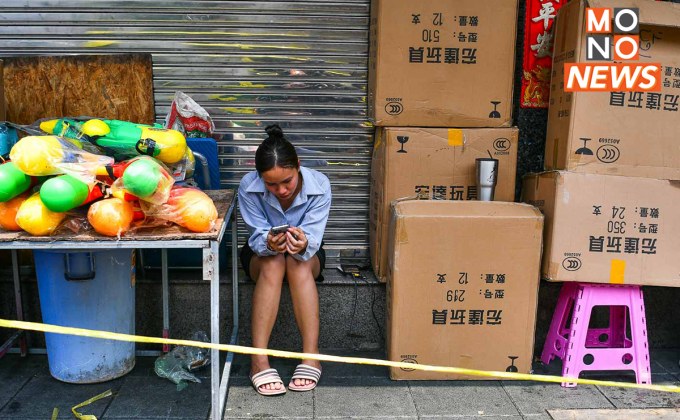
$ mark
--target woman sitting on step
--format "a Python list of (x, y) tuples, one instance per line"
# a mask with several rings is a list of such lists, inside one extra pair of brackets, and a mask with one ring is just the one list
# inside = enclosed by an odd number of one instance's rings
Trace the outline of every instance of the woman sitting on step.
[[(325, 263), (325, 253), (322, 247), (322, 241), (331, 203), (331, 189), (329, 179), (320, 172), (301, 166), (294, 146), (284, 138), (281, 128), (276, 124), (265, 128), (268, 136), (257, 149), (255, 156), (256, 170), (245, 175), (240, 182), (238, 197), (240, 211), (249, 231), (249, 239), (240, 252), (241, 263), (248, 276), (255, 281), (252, 305), (252, 347), (267, 349), (278, 311), (283, 281), (288, 281), (296, 321), (302, 336), (302, 351), (306, 353), (318, 353), (319, 324), (319, 303), (315, 281), (323, 281), (321, 274)], [(268, 356), (252, 355), (250, 378), (257, 392), (263, 395), (280, 395), (287, 391), (276, 369), (270, 368)], [(288, 387), (293, 391), (308, 391), (315, 388), (321, 376), (320, 362), (307, 359), (297, 366)], [(271, 228), (282, 226), (281, 232)]]

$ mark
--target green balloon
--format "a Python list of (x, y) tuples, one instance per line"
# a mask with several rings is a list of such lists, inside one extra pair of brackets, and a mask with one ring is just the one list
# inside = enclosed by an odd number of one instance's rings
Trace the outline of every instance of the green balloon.
[(12, 162), (10, 162), (0, 165), (0, 202), (6, 202), (26, 191), (31, 186), (31, 177), (25, 174), (15, 166)]
[(50, 210), (54, 212), (66, 212), (83, 204), (89, 193), (89, 188), (87, 184), (72, 176), (68, 175), (62, 175), (48, 180), (44, 182), (40, 189), (40, 198), (44, 205)]
[(123, 174), (123, 183), (126, 190), (130, 193), (140, 198), (150, 197), (155, 192), (162, 177), (161, 168), (158, 163), (150, 159), (138, 159), (127, 167)]

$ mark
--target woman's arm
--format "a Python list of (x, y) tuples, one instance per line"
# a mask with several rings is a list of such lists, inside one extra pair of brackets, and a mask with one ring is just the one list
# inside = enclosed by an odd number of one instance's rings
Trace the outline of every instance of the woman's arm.
[(293, 258), (303, 261), (306, 261), (312, 258), (320, 248), (328, 218), (331, 205), (331, 190), (330, 183), (326, 180), (324, 187), (324, 194), (316, 196), (312, 199), (313, 203), (306, 212), (298, 228), (302, 230), (307, 240), (307, 246), (297, 254), (292, 254)]
[(261, 206), (254, 193), (249, 193), (240, 185), (238, 192), (238, 200), (240, 212), (243, 219), (247, 226), (250, 235), (248, 240), (248, 244), (255, 253), (260, 256), (267, 256), (276, 255), (277, 252), (268, 248), (267, 243), (267, 239), (271, 226), (265, 215), (264, 210)]

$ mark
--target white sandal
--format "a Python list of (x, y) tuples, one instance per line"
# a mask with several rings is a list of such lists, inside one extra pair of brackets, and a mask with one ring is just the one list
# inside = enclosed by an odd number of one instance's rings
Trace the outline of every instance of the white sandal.
[[(286, 389), (276, 369), (270, 368), (262, 371), (250, 377), (251, 382), (255, 389), (260, 395), (267, 396), (281, 395), (286, 393)], [(261, 386), (269, 384), (275, 384), (279, 382), (282, 386), (281, 389), (260, 389)]]
[[(321, 375), (321, 370), (312, 366), (304, 364), (299, 364), (296, 368), (289, 384), (288, 388), (292, 391), (296, 391), (300, 392), (309, 391), (313, 390), (317, 385), (320, 379)], [(294, 384), (294, 379), (305, 379), (313, 381), (313, 383), (305, 385), (298, 386)]]

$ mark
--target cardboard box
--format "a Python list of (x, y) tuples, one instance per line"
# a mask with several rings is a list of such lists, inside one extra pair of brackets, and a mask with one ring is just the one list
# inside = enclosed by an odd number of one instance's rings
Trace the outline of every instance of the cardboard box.
[(550, 281), (572, 281), (598, 283), (631, 284), (680, 287), (680, 219), (677, 215), (677, 206), (680, 201), (680, 182), (654, 179), (554, 171), (524, 177), (523, 200), (540, 208), (545, 215), (545, 233), (542, 276)]
[(460, 0), (447, 2), (432, 0), (409, 1), (405, 0), (372, 0), (371, 5), (368, 110), (369, 118), (378, 126), (481, 127), (510, 127), (511, 121), (517, 17), (517, 0)]
[(517, 128), (491, 129), (454, 129), (400, 128), (386, 127), (376, 130), (371, 173), (370, 214), (369, 233), (372, 263), (375, 274), (382, 281), (386, 281), (387, 263), (387, 231), (389, 224), (389, 204), (395, 199), (419, 195), (423, 198), (455, 200), (468, 200), (476, 198), (475, 160), (490, 155), (499, 160), (499, 173), (495, 196), (496, 201), (514, 201), (515, 193), (518, 132)]
[[(628, 0), (573, 0), (559, 10), (555, 30), (553, 65), (545, 156), (545, 170), (561, 169), (578, 172), (667, 179), (680, 179), (680, 142), (676, 139), (680, 128), (680, 10), (672, 3)], [(640, 61), (662, 63), (662, 89), (661, 93), (649, 92), (564, 92), (564, 63), (586, 61), (584, 7), (639, 8), (641, 49)]]
[[(387, 285), (387, 343), (389, 360), (475, 369), (528, 373), (531, 368), (534, 341), (543, 221), (543, 217), (535, 207), (520, 203), (417, 201), (396, 202), (390, 233), (390, 280)], [(391, 379), (481, 379), (453, 374), (391, 368)]]

